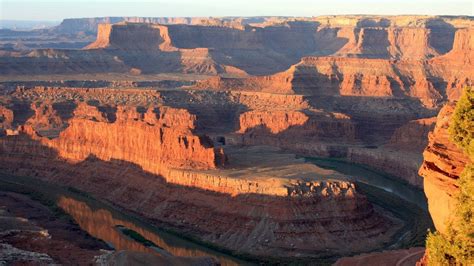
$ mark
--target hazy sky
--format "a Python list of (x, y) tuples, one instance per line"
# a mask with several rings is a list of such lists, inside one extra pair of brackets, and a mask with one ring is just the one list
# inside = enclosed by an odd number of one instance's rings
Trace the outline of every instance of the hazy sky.
[(225, 0), (143, 0), (139, 1), (109, 0), (48, 0), (0, 0), (0, 19), (33, 20), (60, 20), (64, 18), (79, 17), (120, 16), (147, 16), (151, 17), (168, 16), (251, 16), (274, 15), (301, 16), (310, 16), (336, 14), (407, 14), (468, 15), (473, 16), (474, 0), (364, 0), (360, 1), (350, 0)]

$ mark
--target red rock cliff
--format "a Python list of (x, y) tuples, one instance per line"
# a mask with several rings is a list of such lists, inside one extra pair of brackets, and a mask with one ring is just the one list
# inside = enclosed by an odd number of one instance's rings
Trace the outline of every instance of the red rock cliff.
[[(67, 111), (39, 105), (25, 124), (21, 124), (19, 134), (15, 136), (1, 136), (0, 141), (0, 162), (3, 170), (17, 175), (36, 176), (51, 182), (80, 189), (158, 222), (205, 241), (239, 252), (267, 256), (294, 256), (298, 254), (311, 257), (322, 252), (330, 254), (346, 254), (354, 251), (378, 248), (391, 238), (401, 224), (377, 212), (362, 194), (357, 193), (354, 184), (343, 180), (331, 180), (337, 173), (327, 170), (313, 171), (317, 166), (301, 163), (291, 168), (279, 164), (277, 171), (293, 175), (297, 167), (301, 167), (310, 174), (311, 181), (303, 181), (298, 179), (268, 178), (273, 168), (264, 166), (253, 172), (248, 169), (211, 169), (220, 165), (218, 159), (224, 155), (203, 139), (193, 134), (192, 130), (196, 118), (184, 110), (164, 107), (143, 109), (132, 106), (98, 104), (98, 107), (80, 102), (62, 122), (68, 126), (59, 129), (60, 133), (51, 139), (37, 135), (35, 127), (40, 124), (43, 131), (48, 128), (47, 120), (55, 123), (48, 124), (55, 128), (56, 119)], [(65, 90), (66, 95), (75, 91)]]
[(449, 135), (448, 130), (455, 103), (450, 103), (443, 107), (438, 116), (436, 126), (433, 132), (429, 134), (429, 143), (423, 154), (424, 158), (423, 164), (418, 173), (424, 178), (424, 190), (428, 200), (429, 211), (435, 225), (436, 229), (442, 233), (445, 233), (446, 227), (446, 222), (450, 219), (455, 207), (455, 196), (458, 190), (456, 181), (470, 159), (454, 143), (449, 140)]
[[(118, 106), (114, 114), (116, 119), (112, 121), (96, 108), (81, 102), (74, 112), (74, 116), (67, 121), (68, 125), (56, 138), (50, 140), (36, 136), (37, 125), (55, 128), (59, 118), (55, 115), (56, 120), (46, 119), (50, 124), (45, 124), (43, 109), (37, 109), (34, 116), (28, 120), (28, 125), (33, 127), (31, 131), (26, 126), (26, 132), (39, 139), (44, 145), (56, 149), (60, 157), (76, 163), (84, 160), (89, 157), (93, 156), (105, 161), (116, 160), (122, 160), (139, 165), (146, 171), (156, 174), (162, 173), (166, 167), (177, 168), (210, 169), (218, 167), (220, 154), (213, 147), (211, 142), (207, 138), (194, 135), (191, 131), (194, 127), (195, 117), (184, 110), (174, 109), (165, 107), (159, 108), (149, 108), (146, 113), (139, 113), (135, 107)], [(52, 112), (51, 107), (46, 109)]]

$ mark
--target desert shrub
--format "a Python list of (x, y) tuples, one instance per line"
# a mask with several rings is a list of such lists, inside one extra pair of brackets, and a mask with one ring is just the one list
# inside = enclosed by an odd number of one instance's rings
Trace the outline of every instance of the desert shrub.
[(474, 89), (470, 87), (467, 87), (458, 101), (455, 110), (453, 114), (452, 119), (449, 130), (450, 135), (450, 139), (466, 152), (470, 157), (474, 157), (474, 93)]

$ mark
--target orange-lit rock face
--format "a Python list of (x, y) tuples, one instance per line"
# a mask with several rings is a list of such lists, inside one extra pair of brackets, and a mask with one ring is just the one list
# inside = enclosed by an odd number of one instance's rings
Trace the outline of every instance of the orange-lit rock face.
[(165, 42), (170, 43), (169, 37), (167, 35), (167, 28), (158, 25), (136, 24), (119, 24), (115, 25), (107, 24), (100, 24), (98, 27), (97, 41), (86, 47), (86, 49), (93, 49), (106, 48), (111, 49), (136, 50), (159, 49), (160, 45), (166, 45)]
[(136, 163), (152, 173), (159, 173), (160, 166), (165, 165), (172, 167), (190, 167), (198, 169), (207, 169), (215, 167), (213, 147), (205, 148), (200, 138), (192, 135), (187, 132), (182, 132), (166, 128), (155, 127), (139, 122), (124, 122), (118, 121), (114, 123), (98, 122), (76, 119), (72, 119), (68, 128), (62, 132), (59, 138), (49, 142), (48, 145), (57, 149), (61, 157), (75, 161), (81, 161), (92, 155), (107, 161), (114, 159)]
[[(400, 228), (385, 217), (376, 212), (363, 196), (355, 192), (353, 185), (347, 182), (311, 182), (300, 184), (294, 187), (293, 196), (274, 196), (266, 194), (243, 193), (233, 197), (226, 193), (202, 190), (198, 182), (189, 187), (169, 184), (159, 176), (148, 174), (137, 167), (127, 163), (114, 161), (108, 162), (92, 159), (76, 164), (71, 164), (51, 159), (54, 152), (42, 149), (25, 139), (23, 135), (2, 140), (2, 154), (7, 151), (10, 157), (2, 156), (0, 160), (5, 170), (10, 170), (18, 174), (36, 175), (48, 181), (77, 188), (155, 221), (171, 226), (179, 231), (232, 250), (264, 256), (293, 256), (299, 253), (311, 257), (315, 253), (324, 252), (329, 247), (337, 253), (345, 253), (374, 247), (387, 240), (393, 232), (390, 228)], [(119, 235), (115, 232), (107, 233), (110, 228), (88, 224), (88, 210), (83, 205), (62, 201), (61, 205), (79, 217), (79, 224), (87, 226), (97, 226), (91, 231), (101, 235), (105, 234), (113, 240)], [(91, 214), (97, 218), (110, 222), (110, 216), (101, 211)], [(136, 230), (144, 236), (159, 243), (159, 240), (145, 231)], [(126, 241), (117, 241), (122, 248), (129, 247)], [(29, 148), (19, 153), (22, 146)], [(373, 236), (367, 241), (367, 235)], [(225, 183), (223, 178), (218, 182)]]
[[(355, 185), (336, 172), (320, 168), (289, 155), (278, 154), (268, 159), (269, 165), (262, 164), (258, 153), (255, 160), (229, 153), (232, 147), (225, 146), (226, 152), (214, 147), (208, 138), (195, 135), (199, 126), (198, 116), (187, 110), (155, 105), (164, 101), (176, 104), (207, 99), (210, 105), (222, 98), (259, 109), (279, 103), (297, 109), (292, 111), (282, 109), (275, 113), (252, 111), (242, 116), (242, 127), (248, 127), (242, 135), (265, 124), (278, 136), (290, 132), (294, 136), (312, 136), (315, 131), (330, 135), (338, 132), (338, 127), (331, 127), (332, 118), (340, 119), (342, 124), (349, 118), (341, 114), (312, 111), (308, 113), (296, 111), (309, 105), (301, 96), (251, 93), (229, 93), (173, 92), (169, 93), (143, 90), (69, 89), (34, 89), (18, 90), (13, 93), (18, 102), (11, 102), (2, 112), (14, 117), (11, 127), (20, 129), (17, 135), (0, 137), (0, 162), (3, 170), (19, 175), (36, 176), (50, 182), (79, 189), (157, 222), (205, 241), (239, 252), (265, 256), (294, 256), (299, 253), (310, 257), (330, 249), (330, 253), (346, 254), (356, 250), (368, 250), (380, 247), (393, 236), (401, 224), (377, 212), (362, 194), (357, 192)], [(62, 206), (74, 212), (82, 225), (87, 226), (88, 216), (113, 222), (113, 218), (102, 212), (92, 213), (84, 206), (62, 200)], [(97, 235), (107, 234), (115, 241), (119, 234), (99, 226), (96, 231)], [(125, 241), (117, 240), (119, 246), (139, 250), (143, 249)], [(353, 137), (353, 128), (348, 124), (346, 133)], [(159, 241), (145, 231), (136, 230), (143, 235)], [(299, 134), (290, 129), (303, 127)], [(200, 103), (203, 109), (207, 104)]]
[[(208, 81), (203, 81), (197, 84), (197, 88), (207, 88), (225, 90), (246, 90), (288, 94), (361, 96), (418, 99), (425, 107), (435, 109), (440, 107), (446, 99), (453, 100), (458, 99), (461, 88), (472, 83), (474, 79), (473, 62), (473, 45), (471, 28), (457, 30), (453, 40), (452, 49), (444, 50), (450, 52), (440, 55), (426, 43), (430, 42), (429, 30), (412, 28), (392, 29), (388, 35), (390, 40), (385, 48), (370, 46), (375, 43), (380, 44), (376, 39), (386, 34), (386, 29), (365, 30), (360, 32), (363, 36), (367, 35), (373, 36), (368, 39), (358, 39), (363, 43), (346, 44), (339, 55), (344, 57), (311, 56), (302, 58), (300, 62), (281, 72), (272, 75), (259, 77), (249, 77), (244, 79), (222, 78), (213, 78)], [(389, 57), (402, 57), (398, 60), (382, 59), (384, 52)], [(373, 52), (372, 56), (363, 56), (365, 49), (369, 54)], [(409, 45), (409, 43), (421, 43), (418, 45)], [(398, 56), (389, 56), (390, 52)], [(357, 58), (350, 57), (357, 54)]]
[[(317, 112), (313, 113), (309, 112), (306, 114), (301, 111), (282, 110), (270, 111), (259, 111), (255, 110), (244, 113), (240, 115), (240, 128), (238, 132), (241, 137), (243, 143), (247, 145), (256, 145), (260, 144), (269, 145), (287, 148), (295, 152), (311, 154), (316, 153), (323, 155), (330, 154), (326, 151), (322, 150), (316, 151), (322, 148), (316, 147), (326, 140), (326, 144), (330, 144), (337, 140), (351, 143), (355, 141), (355, 130), (353, 122), (347, 116), (336, 113), (331, 113)], [(311, 151), (312, 146), (315, 150)]]
[(455, 104), (450, 103), (443, 107), (438, 116), (435, 129), (429, 136), (429, 143), (423, 154), (424, 160), (423, 164), (418, 173), (424, 178), (424, 191), (428, 200), (429, 211), (437, 230), (445, 234), (446, 224), (451, 218), (456, 203), (454, 198), (458, 190), (456, 182), (469, 159), (454, 143), (449, 140), (449, 135), (448, 131), (450, 120)]
[(304, 113), (300, 112), (268, 111), (270, 112), (255, 112), (245, 113), (240, 116), (240, 128), (239, 132), (244, 133), (250, 128), (261, 126), (268, 128), (272, 134), (277, 134), (293, 126), (302, 126), (307, 122), (309, 118)]
[[(87, 21), (69, 20), (55, 30), (59, 34), (73, 30), (97, 31), (97, 39), (83, 51), (48, 50), (39, 50), (28, 53), (13, 53), (5, 52), (5, 62), (0, 73), (5, 74), (91, 73), (106, 72), (133, 73), (168, 73), (172, 72), (202, 74), (226, 74), (241, 76), (247, 73), (253, 75), (268, 75), (283, 71), (307, 56), (329, 56), (351, 58), (394, 60), (414, 60), (426, 65), (426, 72), (435, 73), (430, 68), (432, 58), (444, 57), (448, 51), (469, 48), (472, 23), (469, 18), (419, 17), (415, 16), (383, 18), (336, 16), (292, 19), (278, 18), (274, 20), (267, 18), (261, 18), (262, 23), (246, 23), (244, 18), (229, 19), (167, 18), (118, 18), (94, 19)], [(376, 82), (385, 82), (382, 77), (372, 77), (364, 73), (356, 74), (369, 76), (362, 79), (369, 84)], [(173, 25), (151, 24), (158, 21), (169, 22), (186, 22)], [(457, 77), (453, 73), (445, 82), (455, 83)], [(437, 74), (434, 79), (447, 77), (445, 75)], [(457, 61), (472, 62), (468, 57)], [(439, 70), (445, 74), (453, 70)], [(415, 80), (403, 80), (407, 82), (415, 82)]]
[[(452, 57), (437, 57), (431, 61), (409, 60), (396, 61), (380, 59), (326, 57), (305, 57), (298, 64), (294, 65), (287, 70), (270, 76), (256, 77), (251, 77), (243, 79), (221, 78), (214, 78), (208, 81), (200, 82), (196, 87), (226, 90), (246, 90), (292, 94), (317, 95), (332, 95), (404, 98), (419, 99), (426, 108), (438, 108), (447, 97), (451, 98), (456, 96), (454, 91), (458, 91), (463, 86), (470, 84), (474, 78), (474, 72), (467, 68), (459, 66), (459, 71), (447, 70), (448, 59), (442, 59)], [(453, 57), (456, 62), (460, 60)]]
[(457, 29), (455, 36), (452, 50), (441, 56), (433, 58), (430, 62), (432, 66), (432, 72), (434, 75), (441, 76), (446, 83), (446, 95), (450, 102), (459, 98), (463, 88), (467, 85), (472, 85), (474, 78), (474, 73), (473, 69), (474, 61), (474, 28)]
[[(27, 126), (31, 126), (34, 131), (28, 130), (26, 131), (35, 138), (39, 139), (44, 145), (55, 149), (61, 158), (75, 163), (80, 162), (91, 156), (105, 161), (116, 160), (121, 160), (137, 164), (145, 170), (158, 175), (167, 167), (176, 168), (211, 169), (217, 167), (216, 160), (216, 152), (207, 138), (193, 135), (191, 131), (194, 127), (195, 117), (183, 110), (164, 107), (160, 108), (149, 108), (141, 113), (134, 107), (117, 106), (110, 111), (101, 112), (98, 108), (81, 102), (74, 111), (74, 116), (66, 121), (62, 121), (53, 109), (52, 105), (44, 104), (37, 108), (35, 104), (31, 105), (35, 108), (35, 115), (27, 121)], [(41, 134), (39, 130), (48, 131), (62, 126), (63, 122), (69, 124), (57, 137), (52, 139), (42, 138), (36, 135), (35, 131)]]
[[(461, 29), (457, 31), (455, 37), (452, 50), (442, 58), (448, 58), (453, 61), (456, 61), (462, 64), (468, 65), (472, 65), (474, 62), (474, 39), (473, 35), (474, 33), (474, 28), (464, 28), (466, 29)], [(465, 71), (470, 71), (466, 70), (462, 69)]]

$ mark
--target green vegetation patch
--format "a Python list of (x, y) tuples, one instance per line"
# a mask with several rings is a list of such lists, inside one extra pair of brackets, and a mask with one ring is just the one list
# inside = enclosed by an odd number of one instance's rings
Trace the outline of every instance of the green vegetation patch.
[(450, 138), (458, 147), (464, 150), (469, 157), (471, 161), (464, 169), (458, 181), (459, 192), (456, 196), (457, 202), (453, 218), (448, 225), (446, 235), (439, 232), (429, 233), (426, 242), (429, 265), (474, 265), (474, 164), (471, 162), (474, 161), (474, 92), (473, 88), (466, 88), (463, 93), (456, 106), (449, 128)]

